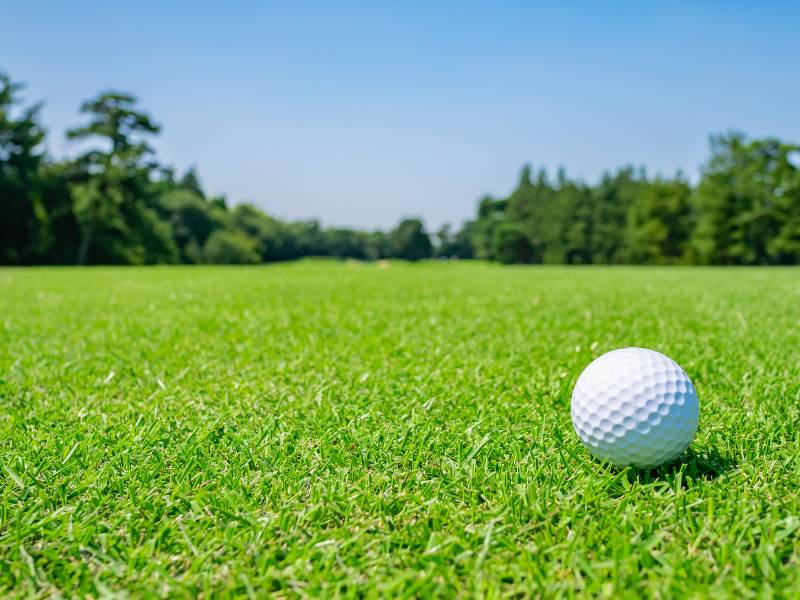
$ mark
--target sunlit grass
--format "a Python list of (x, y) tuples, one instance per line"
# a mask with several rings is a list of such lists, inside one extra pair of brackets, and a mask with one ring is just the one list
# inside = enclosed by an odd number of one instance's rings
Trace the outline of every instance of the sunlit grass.
[[(800, 595), (800, 441), (800, 270), (503, 267), (477, 264), (362, 265), (308, 262), (267, 267), (0, 270), (0, 589), (3, 595), (102, 595), (127, 589), (132, 595), (427, 596), (437, 595), (732, 596)], [(569, 415), (570, 383), (592, 358), (610, 349), (630, 345), (654, 348), (679, 361), (694, 381), (701, 399), (700, 433), (680, 463), (651, 472), (617, 471), (591, 460), (572, 431)]]

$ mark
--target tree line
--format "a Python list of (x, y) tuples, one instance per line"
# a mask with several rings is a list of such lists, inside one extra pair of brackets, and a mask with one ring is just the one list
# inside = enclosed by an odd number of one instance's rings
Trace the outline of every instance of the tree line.
[(702, 168), (697, 185), (692, 185), (681, 173), (671, 177), (649, 177), (644, 170), (627, 167), (605, 174), (595, 186), (569, 178), (561, 170), (553, 180), (543, 169), (535, 174), (526, 166), (514, 191), (505, 199), (484, 198), (479, 203), (477, 219), (467, 225), (475, 256), (507, 263), (780, 265), (800, 263), (800, 147), (772, 139), (750, 140), (736, 133), (711, 138), (711, 156)]
[(671, 177), (649, 177), (644, 170), (627, 167), (606, 174), (595, 185), (568, 176), (562, 169), (553, 178), (545, 171), (524, 167), (516, 187), (507, 198), (481, 198), (475, 217), (456, 230), (447, 225), (431, 235), (419, 218), (404, 219), (389, 232), (323, 227), (315, 220), (293, 222), (276, 219), (248, 202), (230, 206), (224, 197), (206, 195), (194, 168), (181, 175), (157, 161), (151, 142), (161, 128), (151, 116), (139, 108), (132, 94), (105, 91), (81, 106), (82, 121), (66, 133), (84, 149), (76, 158), (55, 160), (44, 151), (46, 132), (40, 121), (40, 105), (25, 105), (21, 98), (22, 86), (0, 73), (0, 264), (26, 265), (51, 264), (257, 263), (323, 256), (372, 260), (391, 258), (414, 260), (436, 257), (486, 259), (505, 263), (660, 264), (797, 264), (800, 260), (800, 148), (776, 139), (750, 140), (738, 133), (711, 138), (711, 154), (694, 186), (681, 173)]

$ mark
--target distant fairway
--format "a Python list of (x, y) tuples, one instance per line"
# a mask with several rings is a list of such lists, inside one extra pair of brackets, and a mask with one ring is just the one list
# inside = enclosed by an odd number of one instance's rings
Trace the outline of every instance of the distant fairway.
[[(753, 591), (800, 597), (800, 269), (743, 269), (503, 267), (478, 263), (374, 265), (311, 261), (262, 267), (185, 267), (0, 270), (0, 594), (5, 595), (101, 595), (127, 589), (132, 595), (359, 596), (505, 595), (613, 597), (668, 596), (749, 598)], [(591, 460), (571, 429), (568, 400), (573, 378), (595, 357), (609, 349), (635, 345), (661, 350), (682, 365), (694, 382), (701, 401), (700, 430), (685, 460), (655, 472), (616, 471)]]

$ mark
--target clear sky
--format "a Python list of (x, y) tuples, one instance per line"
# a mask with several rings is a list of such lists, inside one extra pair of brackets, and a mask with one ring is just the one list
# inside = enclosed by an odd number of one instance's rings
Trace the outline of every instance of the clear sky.
[(71, 152), (62, 131), (79, 122), (78, 107), (82, 100), (108, 88), (132, 92), (164, 128), (156, 146), (161, 160), (182, 170), (194, 163), (209, 193), (226, 193), (232, 202), (252, 201), (274, 215), (287, 218), (319, 217), (324, 224), (387, 228), (405, 215), (422, 216), (432, 228), (446, 221), (457, 223), (474, 213), (477, 198), (486, 193), (504, 195), (512, 188), (522, 163), (553, 169), (563, 165), (569, 173), (594, 181), (605, 169), (631, 163), (665, 175), (680, 169), (693, 178), (707, 154), (707, 135), (733, 129), (755, 136), (773, 135), (800, 143), (800, 4), (787, 2), (420, 2), (197, 2), (19, 1), (0, 2), (0, 69), (27, 85), (26, 98), (46, 101), (42, 116), (51, 132), (50, 152), (57, 157)]

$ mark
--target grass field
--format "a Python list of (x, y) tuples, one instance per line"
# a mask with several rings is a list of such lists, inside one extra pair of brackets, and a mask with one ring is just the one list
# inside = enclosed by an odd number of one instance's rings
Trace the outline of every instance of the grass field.
[[(50, 595), (261, 596), (467, 596), (708, 597), (800, 597), (800, 270), (503, 267), (480, 264), (354, 265), (325, 261), (261, 267), (0, 270), (0, 594)], [(654, 471), (616, 470), (591, 460), (572, 430), (569, 414), (570, 385), (583, 367), (606, 350), (633, 345), (654, 348), (676, 359), (693, 379), (701, 401), (700, 430), (683, 461)]]

